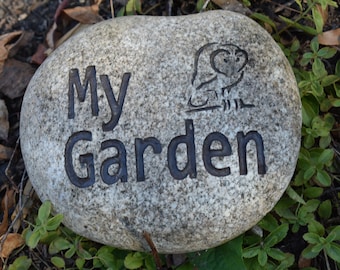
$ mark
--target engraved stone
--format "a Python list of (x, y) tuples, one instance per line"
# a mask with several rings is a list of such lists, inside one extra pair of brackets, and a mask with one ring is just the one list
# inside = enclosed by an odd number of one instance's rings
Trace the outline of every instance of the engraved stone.
[(21, 118), (21, 138), (22, 152), (30, 179), (41, 199), (51, 201), (56, 212), (64, 214), (64, 224), (79, 234), (99, 242), (125, 249), (151, 250), (142, 234), (148, 232), (159, 253), (178, 253), (205, 249), (224, 243), (249, 229), (271, 210), (286, 188), (294, 172), (300, 146), (301, 106), (296, 82), (289, 64), (280, 49), (267, 32), (250, 19), (242, 15), (225, 11), (215, 11), (194, 15), (175, 17), (125, 17), (99, 23), (84, 30), (71, 38), (51, 55), (38, 70), (29, 85), (23, 102)]

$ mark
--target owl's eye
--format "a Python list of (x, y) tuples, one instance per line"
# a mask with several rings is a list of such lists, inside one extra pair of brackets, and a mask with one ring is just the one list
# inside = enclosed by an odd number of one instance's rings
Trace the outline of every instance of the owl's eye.
[(238, 56), (235, 61), (235, 62), (239, 62), (240, 60), (240, 58)]
[(241, 56), (241, 58), (245, 56), (245, 55), (242, 51), (238, 51), (237, 53), (236, 51), (236, 55), (235, 53), (236, 57), (240, 58)]
[(227, 60), (229, 59), (225, 58), (222, 60), (226, 63), (229, 61)]

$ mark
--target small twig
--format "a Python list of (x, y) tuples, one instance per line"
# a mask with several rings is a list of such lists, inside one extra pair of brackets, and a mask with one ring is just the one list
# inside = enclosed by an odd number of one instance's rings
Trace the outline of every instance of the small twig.
[(152, 254), (154, 258), (157, 268), (157, 270), (161, 270), (162, 268), (162, 264), (157, 250), (153, 242), (149, 233), (145, 231), (143, 231), (143, 236), (147, 242), (151, 249)]
[(325, 250), (326, 249), (323, 249), (324, 257), (325, 257), (327, 270), (331, 270), (331, 269), (328, 258), (327, 254)]
[[(39, 249), (35, 249), (36, 251), (37, 252), (32, 251), (31, 253), (35, 258), (35, 260), (33, 260), (33, 261), (40, 260), (38, 261), (46, 266), (45, 270), (46, 269), (51, 269), (48, 267), (50, 267), (46, 261), (44, 261), (44, 258), (47, 257), (43, 255)], [(37, 268), (35, 269), (42, 269), (41, 266), (38, 268), (37, 265), (36, 266), (33, 262), (31, 263), (35, 265), (33, 266)]]
[(295, 12), (296, 12), (298, 11), (292, 8), (289, 7), (294, 3), (295, 3), (295, 0), (292, 0), (283, 4), (281, 4), (273, 2), (274, 5), (278, 5), (278, 6), (274, 11), (274, 13), (276, 13), (280, 12), (285, 9)]
[(7, 166), (5, 170), (5, 174), (8, 179), (10, 184), (14, 189), (17, 193), (18, 192), (18, 188), (17, 184), (13, 181), (12, 177), (9, 172), (9, 169), (12, 165), (14, 158), (16, 158), (17, 152), (19, 148), (20, 142), (20, 138), (17, 139), (16, 144), (10, 159)]
[(154, 5), (149, 8), (149, 9), (142, 13), (144, 15), (146, 15), (154, 9), (160, 6), (160, 3), (158, 3)]
[(110, 0), (110, 5), (112, 20), (114, 17), (114, 11), (113, 0)]
[(199, 11), (201, 12), (205, 10), (210, 2), (210, 0), (206, 0), (203, 6), (202, 5), (202, 9)]
[(172, 12), (173, 0), (168, 0), (167, 3), (167, 16), (171, 16)]
[(17, 214), (8, 227), (8, 228), (5, 234), (4, 234), (0, 243), (0, 250), (2, 250), (3, 245), (6, 240), (7, 237), (16, 222), (21, 215), (22, 211), (24, 207), (24, 204), (22, 204), (23, 185), (23, 183), (26, 178), (26, 171), (24, 171), (20, 184), (19, 199), (18, 206), (19, 204), (19, 209)]
[(69, 4), (69, 0), (63, 0), (59, 5), (57, 8), (57, 9), (54, 16), (54, 21), (56, 22), (63, 9), (65, 9), (68, 4)]

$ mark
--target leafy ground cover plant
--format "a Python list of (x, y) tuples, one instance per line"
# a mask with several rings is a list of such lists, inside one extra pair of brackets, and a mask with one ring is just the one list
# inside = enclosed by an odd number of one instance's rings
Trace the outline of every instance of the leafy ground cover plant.
[[(340, 189), (339, 181), (340, 125), (340, 73), (339, 46), (320, 45), (319, 37), (328, 25), (328, 13), (337, 11), (340, 15), (337, 1), (328, 0), (311, 0), (303, 1), (297, 0), (289, 4), (277, 5), (283, 11), (277, 16), (272, 16), (259, 12), (251, 12), (250, 16), (268, 30), (281, 47), (294, 70), (301, 96), (303, 122), (300, 154), (295, 174), (288, 189), (271, 213), (266, 216), (252, 230), (225, 244), (209, 250), (182, 255), (160, 255), (156, 252), (147, 253), (124, 251), (111, 247), (97, 244), (75, 234), (61, 225), (62, 215), (51, 216), (51, 205), (48, 201), (41, 205), (35, 221), (31, 223), (23, 233), (26, 244), (32, 254), (44, 254), (46, 267), (53, 266), (59, 269), (173, 269), (181, 270), (206, 269), (222, 270), (261, 269), (340, 269), (340, 209), (339, 205)], [(155, 7), (144, 9), (143, 2), (136, 0), (129, 0), (125, 6), (119, 8), (116, 15), (146, 14)], [(19, 252), (9, 265), (9, 269), (27, 269), (34, 268), (36, 257), (28, 255), (24, 252)], [(196, 1), (197, 12), (203, 8), (212, 9), (222, 6), (221, 1)], [(260, 1), (243, 1), (247, 8), (261, 10)]]

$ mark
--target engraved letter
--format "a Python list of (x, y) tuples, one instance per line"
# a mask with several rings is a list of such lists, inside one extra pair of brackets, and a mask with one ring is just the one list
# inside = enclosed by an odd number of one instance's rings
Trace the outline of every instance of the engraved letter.
[(76, 186), (81, 188), (85, 188), (91, 186), (95, 183), (95, 176), (94, 161), (93, 154), (85, 154), (79, 156), (79, 160), (81, 165), (85, 165), (87, 170), (87, 177), (82, 178), (78, 177), (75, 171), (74, 171), (72, 155), (74, 145), (78, 142), (82, 140), (90, 141), (92, 140), (92, 136), (91, 132), (87, 131), (81, 131), (75, 133), (71, 135), (66, 144), (65, 151), (65, 169), (68, 176), (72, 184)]
[(238, 148), (239, 164), (240, 170), (240, 175), (245, 175), (248, 173), (247, 166), (246, 154), (247, 150), (246, 150), (248, 142), (251, 140), (255, 141), (257, 154), (258, 168), (258, 174), (262, 175), (266, 174), (266, 168), (264, 152), (264, 147), (262, 137), (257, 131), (251, 131), (246, 134), (245, 136), (243, 132), (238, 132), (237, 134)]
[[(232, 150), (229, 142), (227, 137), (226, 137), (222, 134), (218, 132), (213, 132), (208, 135), (205, 139), (203, 145), (203, 157), (204, 165), (207, 171), (212, 175), (221, 177), (222, 176), (226, 176), (230, 174), (230, 169), (229, 167), (221, 168), (216, 168), (212, 163), (212, 158), (215, 157), (220, 157), (229, 156), (232, 154)], [(211, 148), (212, 144), (214, 141), (219, 142), (221, 146), (219, 149), (213, 149)]]
[(109, 79), (107, 75), (100, 75), (101, 84), (104, 89), (107, 98), (111, 111), (111, 118), (109, 122), (107, 123), (103, 123), (102, 127), (103, 131), (108, 131), (113, 130), (118, 123), (120, 116), (122, 112), (122, 109), (124, 102), (130, 77), (131, 77), (131, 73), (124, 73), (120, 87), (120, 93), (119, 91), (118, 102), (116, 99), (113, 92)]
[(161, 145), (158, 139), (153, 137), (150, 137), (145, 139), (136, 138), (135, 141), (136, 167), (137, 179), (137, 181), (145, 181), (144, 166), (144, 159), (143, 155), (145, 150), (148, 146), (151, 146), (154, 152), (154, 153), (158, 154), (161, 153), (162, 149)]
[[(114, 157), (108, 158), (104, 160), (101, 166), (101, 170), (100, 171), (103, 182), (104, 182), (109, 185), (113, 184), (120, 180), (122, 181), (120, 182), (127, 182), (127, 177), (126, 154), (126, 150), (124, 145), (121, 141), (117, 140), (113, 139), (115, 140), (109, 140), (102, 142), (101, 146), (101, 150), (104, 150), (113, 147), (117, 149), (117, 153)], [(113, 165), (118, 163), (118, 169), (116, 174), (114, 175), (110, 175), (109, 172), (109, 167)]]
[(86, 69), (84, 82), (82, 86), (79, 75), (79, 69), (71, 69), (69, 73), (69, 89), (68, 96), (69, 102), (68, 119), (73, 119), (75, 116), (74, 108), (75, 96), (75, 89), (76, 89), (80, 103), (85, 101), (86, 93), (89, 84), (90, 84), (91, 100), (91, 107), (93, 116), (98, 116), (98, 110), (99, 112), (98, 103), (97, 90), (96, 71), (94, 66), (88, 66)]
[[(194, 143), (194, 131), (193, 120), (190, 119), (185, 121), (186, 134), (184, 135), (178, 136), (172, 139), (168, 147), (168, 155), (167, 153), (168, 161), (168, 166), (171, 174), (175, 179), (180, 180), (185, 179), (189, 174), (190, 178), (196, 178), (197, 174), (196, 167), (195, 144)], [(177, 165), (176, 151), (179, 145), (180, 144), (186, 144), (187, 156), (187, 163), (184, 169), (180, 170)]]

